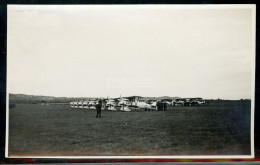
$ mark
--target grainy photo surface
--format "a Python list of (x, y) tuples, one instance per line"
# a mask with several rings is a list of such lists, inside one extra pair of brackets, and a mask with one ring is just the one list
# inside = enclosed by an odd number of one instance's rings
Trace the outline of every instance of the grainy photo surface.
[(253, 134), (255, 63), (255, 5), (249, 5), (128, 5), (8, 5), (7, 52), (7, 123), (6, 157), (84, 157), (89, 158), (136, 157), (140, 158), (151, 157), (160, 158), (209, 157), (253, 157)]

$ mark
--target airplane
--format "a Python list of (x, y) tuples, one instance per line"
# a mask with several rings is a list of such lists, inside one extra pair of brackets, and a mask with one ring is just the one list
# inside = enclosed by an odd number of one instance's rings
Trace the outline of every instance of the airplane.
[(112, 99), (107, 97), (107, 99), (103, 99), (103, 110), (116, 111), (117, 111), (117, 107), (116, 109), (117, 104), (117, 100), (116, 99)]
[(96, 108), (97, 103), (98, 105), (98, 98), (96, 99), (89, 99), (87, 108), (90, 109), (95, 110)]
[(118, 101), (118, 106), (116, 107), (119, 107), (121, 111), (129, 112), (132, 110), (128, 107), (130, 104), (129, 99), (125, 98), (122, 98), (121, 95), (119, 100), (118, 98), (119, 103)]
[(119, 98), (110, 98), (104, 99), (105, 103), (105, 106), (107, 110), (114, 111), (120, 110), (121, 111), (130, 112), (132, 108), (133, 109), (140, 109), (138, 108), (152, 109), (151, 105), (150, 105), (145, 102), (140, 100), (141, 96), (135, 96), (125, 97), (121, 97), (121, 94)]
[(80, 101), (76, 101), (70, 102), (70, 106), (73, 108), (84, 108), (91, 109), (95, 109), (95, 105), (97, 104), (97, 99), (90, 99), (87, 101), (82, 100)]
[(77, 102), (73, 101), (75, 102), (70, 102), (70, 106), (73, 108), (77, 108), (78, 106), (77, 107)]
[(176, 99), (173, 101), (173, 105), (176, 106), (180, 105), (183, 106), (193, 106), (202, 105), (206, 105), (206, 101), (201, 98), (179, 98), (181, 99)]
[(151, 105), (154, 110), (157, 110), (157, 104), (158, 100), (152, 99), (148, 100), (145, 102), (150, 105)]
[(174, 100), (173, 101), (173, 105), (176, 106), (184, 106), (185, 101), (183, 100), (185, 99), (179, 98)]
[(121, 97), (121, 95), (119, 98), (107, 99), (109, 98), (105, 99), (106, 101), (105, 107), (106, 106), (108, 110), (112, 111), (116, 111), (119, 110), (127, 112), (131, 111), (132, 110), (128, 108), (129, 102), (129, 100)]
[(139, 100), (143, 97), (139, 96), (131, 96), (127, 97), (123, 97), (129, 100), (128, 107), (131, 108), (138, 109), (143, 108), (147, 110), (149, 110), (147, 109), (151, 110), (154, 108), (149, 104), (147, 103), (143, 100)]
[(184, 100), (184, 106), (197, 106), (198, 104), (198, 100), (197, 99), (199, 98), (183, 98)]
[(87, 101), (83, 101), (83, 108), (88, 108), (88, 106), (89, 102)]
[(120, 106), (121, 105), (125, 105), (126, 106), (130, 105), (129, 99), (125, 98), (121, 98), (120, 96), (118, 104)]
[(192, 98), (194, 101), (196, 106), (197, 105), (206, 105), (206, 100), (205, 100), (201, 98)]
[(78, 108), (83, 108), (83, 100), (77, 102), (78, 106)]

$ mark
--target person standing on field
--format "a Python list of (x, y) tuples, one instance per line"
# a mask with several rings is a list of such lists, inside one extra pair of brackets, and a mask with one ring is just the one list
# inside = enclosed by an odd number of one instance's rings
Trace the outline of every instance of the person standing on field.
[(158, 111), (161, 111), (162, 106), (161, 101), (158, 101), (157, 103), (157, 107)]
[(167, 111), (167, 103), (165, 102), (163, 102), (163, 110), (166, 111)]
[(97, 113), (96, 118), (101, 118), (101, 112), (102, 104), (102, 100), (99, 100), (97, 105), (96, 106)]

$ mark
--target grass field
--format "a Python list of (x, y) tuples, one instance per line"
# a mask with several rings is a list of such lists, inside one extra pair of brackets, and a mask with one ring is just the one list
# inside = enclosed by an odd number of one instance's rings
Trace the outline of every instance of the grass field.
[(214, 101), (209, 106), (189, 107), (168, 107), (168, 111), (147, 111), (141, 110), (129, 112), (120, 112), (102, 111), (102, 119), (95, 118), (96, 110), (78, 109), (73, 109), (66, 105), (17, 104), (15, 108), (10, 110), (9, 127), (9, 156), (21, 156), (25, 155), (44, 156), (77, 156), (110, 155), (250, 155), (250, 102), (230, 101)]

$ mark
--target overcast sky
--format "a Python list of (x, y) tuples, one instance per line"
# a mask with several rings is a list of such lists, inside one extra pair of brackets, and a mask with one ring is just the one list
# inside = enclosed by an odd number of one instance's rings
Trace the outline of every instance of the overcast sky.
[(8, 29), (7, 53), (8, 63), (7, 72), (9, 93), (33, 94), (38, 95), (75, 97), (112, 97), (136, 95), (147, 96), (169, 96), (215, 98), (232, 99), (251, 98), (251, 92), (254, 61), (254, 6), (194, 6), (154, 5), (137, 5), (81, 6), (77, 5), (73, 6), (28, 6), (8, 5)]

